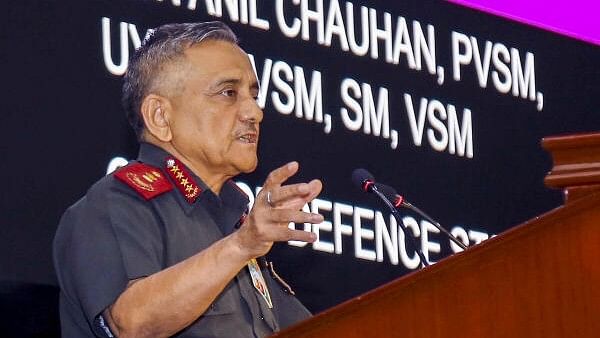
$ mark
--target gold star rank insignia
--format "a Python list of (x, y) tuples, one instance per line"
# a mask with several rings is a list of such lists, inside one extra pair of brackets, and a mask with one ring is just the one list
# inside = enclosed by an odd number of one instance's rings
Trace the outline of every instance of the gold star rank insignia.
[(178, 160), (173, 157), (168, 157), (165, 161), (165, 165), (167, 173), (175, 183), (175, 185), (189, 203), (192, 204), (200, 194), (202, 190), (195, 182), (193, 178), (186, 169), (184, 165)]

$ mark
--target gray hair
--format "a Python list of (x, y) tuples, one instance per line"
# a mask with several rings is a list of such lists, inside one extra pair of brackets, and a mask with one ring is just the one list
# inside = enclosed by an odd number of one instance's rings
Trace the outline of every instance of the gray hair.
[(231, 29), (225, 24), (217, 21), (212, 22), (167, 24), (150, 31), (141, 45), (131, 57), (124, 79), (122, 91), (122, 104), (125, 110), (127, 119), (134, 130), (138, 140), (142, 139), (144, 124), (141, 114), (141, 105), (145, 97), (157, 88), (157, 83), (162, 71), (168, 63), (173, 63), (181, 60), (186, 49), (205, 40), (221, 40), (230, 42), (238, 45), (238, 39)]

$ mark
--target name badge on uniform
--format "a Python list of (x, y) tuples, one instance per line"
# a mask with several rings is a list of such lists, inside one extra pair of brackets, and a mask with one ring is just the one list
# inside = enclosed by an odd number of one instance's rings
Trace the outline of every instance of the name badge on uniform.
[(252, 258), (248, 263), (247, 266), (249, 270), (251, 277), (253, 285), (261, 295), (267, 304), (271, 310), (273, 306), (267, 286), (262, 274), (259, 266), (256, 259)]

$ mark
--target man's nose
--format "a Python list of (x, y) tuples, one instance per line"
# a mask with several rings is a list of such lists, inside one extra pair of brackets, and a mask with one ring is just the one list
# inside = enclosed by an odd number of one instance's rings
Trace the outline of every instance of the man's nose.
[(242, 121), (250, 121), (254, 123), (260, 123), (263, 118), (263, 112), (258, 103), (254, 98), (250, 96), (249, 98), (245, 99), (242, 105), (241, 113), (241, 117)]

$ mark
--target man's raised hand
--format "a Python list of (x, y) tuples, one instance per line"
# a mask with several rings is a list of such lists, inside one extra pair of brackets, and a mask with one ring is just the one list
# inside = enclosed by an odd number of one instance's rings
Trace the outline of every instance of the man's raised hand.
[(236, 234), (241, 249), (247, 252), (249, 258), (259, 257), (267, 253), (275, 242), (292, 240), (308, 242), (313, 242), (317, 239), (314, 233), (287, 228), (290, 222), (301, 223), (312, 223), (317, 224), (323, 222), (323, 217), (318, 214), (307, 213), (300, 210), (306, 203), (312, 201), (320, 192), (322, 188), (321, 180), (313, 180), (308, 183), (302, 183), (287, 185), (281, 185), (298, 171), (298, 162), (291, 162), (274, 170), (269, 174), (260, 192), (257, 196), (253, 207), (245, 221)]

